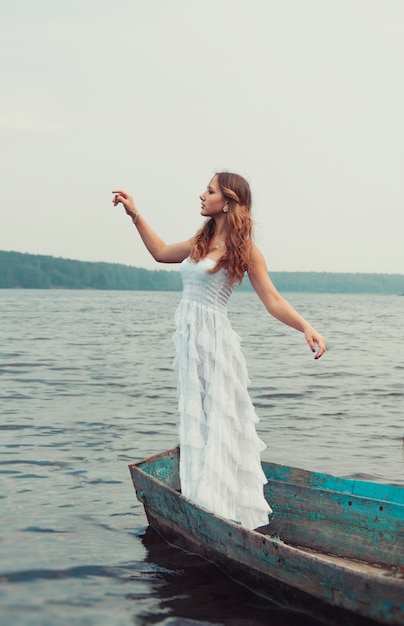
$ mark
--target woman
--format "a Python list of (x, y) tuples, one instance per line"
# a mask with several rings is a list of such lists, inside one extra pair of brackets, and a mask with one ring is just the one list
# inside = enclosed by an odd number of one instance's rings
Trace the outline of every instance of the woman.
[(168, 245), (153, 231), (137, 210), (131, 196), (121, 190), (114, 191), (114, 205), (121, 203), (133, 221), (146, 247), (156, 261), (168, 263), (180, 263), (184, 289), (182, 299), (176, 313), (176, 330), (174, 337), (176, 352), (175, 364), (178, 370), (178, 395), (180, 418), (180, 474), (182, 494), (216, 514), (234, 520), (251, 529), (267, 524), (271, 510), (262, 494), (266, 478), (261, 468), (260, 452), (266, 447), (256, 434), (255, 425), (258, 419), (247, 390), (248, 378), (245, 361), (240, 349), (239, 338), (231, 328), (226, 307), (234, 285), (241, 282), (245, 272), (269, 313), (282, 322), (304, 333), (306, 339), (317, 360), (326, 350), (324, 339), (293, 308), (278, 292), (270, 280), (264, 257), (252, 241), (251, 194), (248, 182), (237, 174), (222, 172), (214, 176), (201, 196), (201, 214), (207, 218), (201, 229), (189, 240)]

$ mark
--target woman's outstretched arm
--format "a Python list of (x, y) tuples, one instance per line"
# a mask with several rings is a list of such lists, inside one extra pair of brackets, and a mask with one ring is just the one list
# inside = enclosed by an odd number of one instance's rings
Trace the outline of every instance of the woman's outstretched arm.
[(255, 290), (270, 314), (283, 323), (291, 327), (304, 333), (307, 342), (313, 352), (316, 352), (315, 359), (320, 358), (326, 350), (324, 338), (299, 314), (295, 310), (279, 293), (269, 278), (267, 266), (264, 257), (257, 247), (254, 245), (252, 250), (250, 267), (248, 273), (251, 282)]
[(189, 256), (192, 249), (193, 237), (185, 241), (172, 244), (166, 244), (148, 224), (144, 218), (138, 213), (132, 197), (127, 193), (121, 190), (115, 190), (114, 193), (113, 203), (115, 206), (121, 202), (127, 214), (132, 218), (145, 246), (155, 260), (164, 263), (179, 263)]

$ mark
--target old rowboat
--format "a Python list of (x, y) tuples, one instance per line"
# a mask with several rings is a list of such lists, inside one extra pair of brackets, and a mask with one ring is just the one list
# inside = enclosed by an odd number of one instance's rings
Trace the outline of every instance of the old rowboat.
[(262, 466), (268, 480), (264, 493), (274, 512), (271, 522), (257, 531), (246, 530), (236, 523), (212, 514), (181, 495), (179, 479), (179, 449), (175, 448), (129, 466), (138, 499), (143, 504), (150, 526), (169, 542), (197, 553), (215, 563), (241, 582), (274, 600), (274, 589), (284, 605), (296, 608), (312, 607), (313, 599), (324, 615), (333, 607), (329, 615), (341, 610), (384, 624), (404, 625), (404, 487), (352, 480), (265, 462)]

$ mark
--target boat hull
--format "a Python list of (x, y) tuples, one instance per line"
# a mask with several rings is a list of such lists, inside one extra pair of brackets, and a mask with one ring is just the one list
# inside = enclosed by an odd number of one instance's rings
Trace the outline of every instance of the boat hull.
[[(380, 623), (391, 624), (404, 624), (404, 579), (398, 565), (388, 567), (385, 563), (375, 565), (352, 557), (352, 545), (348, 548), (349, 556), (343, 555), (343, 545), (331, 554), (321, 551), (317, 544), (315, 549), (303, 544), (291, 544), (291, 537), (300, 538), (290, 525), (286, 532), (287, 542), (282, 535), (282, 508), (275, 509), (274, 521), (259, 532), (245, 529), (236, 523), (216, 516), (182, 496), (179, 490), (178, 467), (178, 449), (151, 458), (142, 463), (129, 466), (138, 498), (143, 504), (150, 525), (166, 539), (177, 546), (191, 550), (216, 563), (237, 579), (274, 600), (274, 587), (281, 585), (289, 592), (283, 595), (283, 604), (295, 607), (298, 598), (298, 606), (308, 598), (315, 598), (324, 605), (348, 611)], [(315, 488), (311, 488), (311, 497), (315, 496), (319, 503), (320, 512), (328, 509), (336, 498), (335, 491), (322, 490), (321, 499)], [(400, 534), (399, 541), (391, 541), (399, 558), (403, 547)], [(300, 504), (303, 496), (299, 490), (310, 489), (304, 485), (294, 484)], [(340, 499), (349, 498), (351, 503), (357, 498), (363, 500), (367, 498), (340, 493)], [(404, 511), (404, 506), (398, 502), (389, 504), (396, 506), (396, 518)], [(302, 528), (306, 526), (307, 514), (298, 510), (296, 517), (303, 516)], [(394, 540), (402, 528), (396, 519)], [(382, 562), (387, 560), (387, 556), (380, 558)], [(324, 534), (326, 539), (329, 534), (328, 530)], [(313, 515), (313, 506), (309, 509)]]

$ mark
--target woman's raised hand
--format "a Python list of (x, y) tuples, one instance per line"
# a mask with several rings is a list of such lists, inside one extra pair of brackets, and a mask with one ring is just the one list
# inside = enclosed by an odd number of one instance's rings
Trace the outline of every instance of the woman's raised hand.
[(114, 196), (112, 201), (115, 207), (121, 202), (126, 212), (132, 219), (136, 217), (137, 213), (137, 210), (132, 197), (128, 194), (122, 190), (116, 190), (112, 192)]

